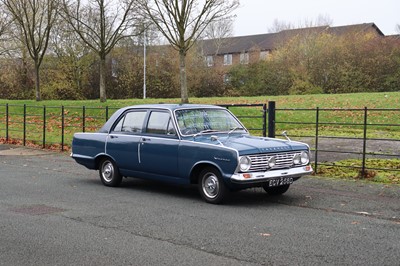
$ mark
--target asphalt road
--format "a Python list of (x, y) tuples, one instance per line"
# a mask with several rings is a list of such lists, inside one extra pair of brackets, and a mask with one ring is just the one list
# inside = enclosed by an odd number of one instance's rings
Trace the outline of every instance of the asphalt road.
[(225, 205), (217, 206), (203, 203), (195, 187), (181, 187), (164, 185), (136, 179), (125, 179), (120, 188), (109, 188), (102, 185), (96, 172), (88, 170), (78, 165), (65, 154), (42, 154), (38, 152), (25, 155), (0, 155), (0, 265), (214, 265), (400, 265), (400, 187), (311, 177), (301, 179), (292, 186), (286, 194), (280, 197), (270, 197), (260, 189), (252, 189), (235, 193)]

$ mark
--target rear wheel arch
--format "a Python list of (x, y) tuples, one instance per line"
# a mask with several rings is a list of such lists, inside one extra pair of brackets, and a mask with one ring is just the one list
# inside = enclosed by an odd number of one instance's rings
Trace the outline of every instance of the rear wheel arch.
[(113, 161), (115, 163), (116, 163), (114, 159), (110, 156), (105, 154), (102, 154), (98, 155), (95, 159), (95, 167), (96, 169), (94, 170), (99, 170), (100, 166), (100, 163), (105, 159), (109, 159)]

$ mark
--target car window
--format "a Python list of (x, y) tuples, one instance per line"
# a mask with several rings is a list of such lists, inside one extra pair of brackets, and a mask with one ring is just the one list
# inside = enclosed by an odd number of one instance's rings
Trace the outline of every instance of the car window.
[(163, 112), (153, 111), (150, 115), (148, 123), (146, 132), (149, 133), (154, 134), (171, 135), (175, 135), (175, 131), (172, 122), (171, 118), (169, 113), (165, 112)]
[(204, 131), (229, 131), (236, 128), (243, 128), (240, 124), (228, 111), (221, 109), (188, 109), (186, 110), (180, 110), (176, 111), (176, 114), (178, 125), (182, 134), (185, 135), (195, 134)]
[(140, 133), (142, 132), (142, 128), (144, 120), (146, 115), (146, 111), (132, 111), (134, 112), (129, 112), (124, 115), (117, 124), (114, 129), (114, 132), (123, 132)]

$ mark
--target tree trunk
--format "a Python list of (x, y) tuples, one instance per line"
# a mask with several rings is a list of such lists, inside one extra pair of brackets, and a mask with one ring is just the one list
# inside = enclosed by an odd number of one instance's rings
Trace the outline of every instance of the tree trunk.
[(107, 99), (106, 94), (106, 60), (105, 56), (100, 58), (100, 102), (106, 102)]
[[(23, 91), (25, 94), (27, 91), (32, 89), (29, 83), (28, 72), (27, 52), (23, 47), (22, 52), (22, 78), (21, 76)], [(29, 93), (31, 93), (30, 90)]]
[(41, 101), (40, 85), (40, 81), (39, 68), (40, 68), (39, 64), (36, 59), (34, 63), (35, 64), (34, 69), (35, 67), (35, 87), (36, 97), (36, 101)]
[(188, 94), (187, 84), (186, 67), (186, 62), (185, 64), (186, 58), (186, 53), (182, 51), (180, 51), (180, 76), (181, 94), (181, 103), (189, 103)]

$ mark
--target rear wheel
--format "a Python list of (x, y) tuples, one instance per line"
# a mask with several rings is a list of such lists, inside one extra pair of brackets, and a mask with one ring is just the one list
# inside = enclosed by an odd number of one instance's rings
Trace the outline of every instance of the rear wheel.
[(105, 186), (115, 187), (120, 185), (121, 181), (122, 181), (122, 177), (119, 172), (119, 170), (116, 165), (111, 159), (107, 158), (106, 158), (101, 161), (99, 169), (99, 175), (102, 182)]
[(273, 195), (281, 195), (285, 193), (289, 189), (290, 185), (288, 183), (287, 185), (279, 186), (275, 187), (263, 186), (263, 188), (268, 194)]
[(202, 197), (207, 203), (218, 204), (223, 202), (229, 192), (224, 183), (222, 179), (221, 175), (219, 171), (212, 167), (208, 167), (200, 172), (198, 186), (200, 193)]

